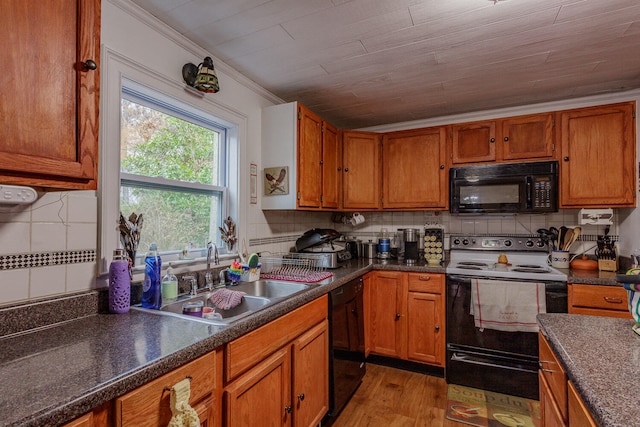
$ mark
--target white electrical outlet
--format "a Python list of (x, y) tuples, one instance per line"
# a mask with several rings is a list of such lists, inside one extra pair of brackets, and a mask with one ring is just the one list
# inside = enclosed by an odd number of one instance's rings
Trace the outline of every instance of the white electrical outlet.
[(32, 188), (24, 186), (4, 185), (3, 183), (0, 187), (0, 205), (30, 204), (36, 201), (38, 197), (36, 191)]

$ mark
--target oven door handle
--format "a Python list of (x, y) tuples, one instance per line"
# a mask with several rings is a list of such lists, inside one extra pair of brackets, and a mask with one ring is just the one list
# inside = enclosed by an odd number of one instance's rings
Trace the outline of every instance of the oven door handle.
[(524, 372), (537, 372), (537, 368), (527, 369), (521, 366), (515, 364), (511, 364), (505, 361), (501, 363), (496, 363), (493, 359), (479, 356), (475, 355), (465, 354), (454, 352), (451, 357), (451, 361), (455, 361), (464, 363), (468, 363), (483, 366), (507, 369)]
[(458, 275), (447, 274), (447, 279), (451, 281), (459, 282), (464, 283), (471, 283), (472, 277), (468, 276), (464, 276)]

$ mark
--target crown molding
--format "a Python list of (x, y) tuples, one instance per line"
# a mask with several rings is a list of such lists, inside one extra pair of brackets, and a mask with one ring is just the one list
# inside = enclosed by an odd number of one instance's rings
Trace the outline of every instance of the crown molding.
[(242, 74), (237, 70), (218, 58), (210, 52), (186, 37), (160, 20), (129, 0), (107, 0), (107, 1), (135, 18), (155, 31), (159, 33), (174, 43), (199, 58), (203, 58), (210, 55), (214, 61), (216, 70), (230, 77), (247, 88), (275, 104), (280, 104), (285, 102), (285, 101)]

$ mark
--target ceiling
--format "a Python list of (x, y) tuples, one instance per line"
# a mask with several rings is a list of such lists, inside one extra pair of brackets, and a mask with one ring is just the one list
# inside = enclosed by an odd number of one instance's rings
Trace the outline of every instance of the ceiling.
[(286, 101), (299, 101), (338, 127), (349, 129), (613, 92), (640, 87), (640, 1), (635, 0), (131, 0), (258, 84)]

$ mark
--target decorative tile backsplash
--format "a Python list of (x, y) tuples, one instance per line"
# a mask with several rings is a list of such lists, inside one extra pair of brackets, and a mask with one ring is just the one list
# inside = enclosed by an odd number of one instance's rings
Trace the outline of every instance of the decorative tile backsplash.
[(90, 250), (72, 251), (64, 251), (37, 253), (16, 254), (4, 255), (0, 255), (0, 270), (7, 270), (36, 267), (42, 267), (56, 265), (70, 264), (92, 262), (96, 261), (96, 249), (88, 249)]
[(10, 304), (33, 299), (45, 298), (93, 289), (96, 287), (97, 228), (97, 199), (95, 191), (65, 191), (39, 194), (39, 198), (30, 206), (0, 207), (0, 304)]

